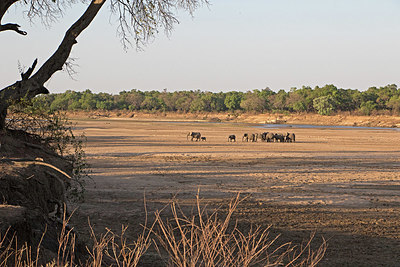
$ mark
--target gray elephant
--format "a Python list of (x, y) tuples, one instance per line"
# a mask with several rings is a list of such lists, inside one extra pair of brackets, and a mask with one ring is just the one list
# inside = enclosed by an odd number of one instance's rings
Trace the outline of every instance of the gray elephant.
[(201, 141), (206, 141), (206, 137), (202, 136), (201, 139)]
[(286, 142), (295, 142), (295, 134), (293, 133), (287, 133), (285, 139)]
[(187, 135), (187, 140), (189, 139), (189, 135), (191, 137), (191, 141), (193, 141), (195, 138), (195, 141), (200, 141), (201, 137), (201, 133), (199, 132), (189, 132)]
[(275, 133), (274, 138), (277, 143), (278, 141), (281, 142), (285, 142), (285, 135), (281, 134), (276, 134)]
[(247, 133), (245, 133), (242, 138), (242, 142), (246, 141), (247, 143), (249, 140), (249, 134)]
[(268, 142), (273, 142), (275, 137), (275, 134), (271, 132), (265, 132), (261, 134), (261, 140), (265, 142), (265, 141)]
[(257, 142), (258, 136), (257, 132), (256, 134), (253, 134), (255, 133), (251, 134), (250, 139), (251, 142)]
[(236, 142), (236, 136), (234, 135), (229, 135), (228, 140), (228, 142)]
[(262, 142), (266, 141), (266, 134), (267, 136), (268, 132), (263, 132), (265, 133), (261, 133), (261, 141), (264, 141)]

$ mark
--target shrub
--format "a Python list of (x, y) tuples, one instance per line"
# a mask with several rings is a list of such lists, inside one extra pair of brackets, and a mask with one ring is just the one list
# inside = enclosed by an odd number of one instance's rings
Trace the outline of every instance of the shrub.
[(33, 105), (32, 101), (24, 100), (18, 104), (10, 107), (6, 122), (6, 128), (12, 130), (20, 130), (37, 137), (41, 142), (41, 146), (48, 149), (58, 155), (62, 157), (73, 165), (71, 185), (67, 194), (68, 198), (73, 201), (79, 201), (83, 200), (85, 189), (85, 184), (90, 170), (86, 158), (84, 150), (84, 144), (86, 139), (84, 135), (76, 136), (73, 132), (73, 125), (68, 119), (64, 113), (60, 111), (51, 111), (43, 108), (38, 105)]

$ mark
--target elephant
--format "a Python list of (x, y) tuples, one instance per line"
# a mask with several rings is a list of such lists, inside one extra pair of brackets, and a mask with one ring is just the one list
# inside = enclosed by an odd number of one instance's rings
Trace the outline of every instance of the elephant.
[(228, 140), (228, 142), (236, 142), (236, 136), (234, 135), (229, 135)]
[(285, 139), (286, 142), (295, 142), (295, 134), (293, 133), (287, 133)]
[(274, 138), (277, 143), (278, 141), (281, 142), (285, 142), (285, 136), (282, 134), (276, 134), (275, 133)]
[(187, 135), (187, 141), (190, 135), (191, 136), (191, 140), (192, 142), (194, 138), (196, 142), (197, 141), (200, 141), (201, 137), (201, 133), (199, 132), (189, 132)]
[(201, 137), (201, 141), (206, 141), (206, 137)]
[(258, 136), (257, 132), (256, 134), (253, 134), (255, 133), (251, 134), (250, 139), (251, 142), (257, 142)]
[(266, 141), (266, 134), (267, 136), (268, 132), (263, 132), (265, 133), (261, 133), (261, 141), (264, 141), (262, 142)]
[(261, 140), (265, 142), (265, 141), (268, 142), (272, 142), (274, 140), (275, 136), (275, 134), (271, 132), (265, 132), (261, 134)]
[(249, 134), (247, 133), (245, 133), (242, 138), (242, 142), (246, 141), (247, 143), (249, 140)]

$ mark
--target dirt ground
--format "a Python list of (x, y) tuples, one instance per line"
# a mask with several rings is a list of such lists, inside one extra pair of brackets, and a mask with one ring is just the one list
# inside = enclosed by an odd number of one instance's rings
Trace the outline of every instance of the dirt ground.
[[(260, 128), (255, 124), (233, 123), (207, 123), (98, 119), (94, 120), (77, 120), (76, 133), (84, 132), (87, 137), (87, 155), (92, 168), (93, 181), (88, 182), (86, 202), (80, 205), (73, 218), (79, 232), (83, 235), (88, 234), (87, 217), (97, 233), (104, 232), (105, 228), (120, 229), (122, 224), (129, 225), (133, 232), (144, 219), (143, 197), (145, 193), (149, 212), (162, 207), (175, 195), (183, 205), (191, 205), (198, 190), (206, 202), (214, 204), (225, 204), (238, 193), (249, 198), (238, 207), (235, 217), (243, 227), (254, 225), (272, 225), (271, 235), (281, 234), (277, 242), (292, 241), (297, 244), (316, 232), (315, 243), (320, 243), (323, 236), (328, 242), (328, 249), (320, 266), (399, 266), (400, 259), (400, 130), (388, 129), (291, 128), (269, 129), (274, 132), (295, 132), (297, 143), (249, 143), (240, 141), (243, 133), (261, 133), (268, 130)], [(199, 131), (207, 138), (207, 142), (192, 142), (185, 137), (189, 131)], [(229, 134), (235, 134), (239, 140), (234, 143), (226, 142)]]

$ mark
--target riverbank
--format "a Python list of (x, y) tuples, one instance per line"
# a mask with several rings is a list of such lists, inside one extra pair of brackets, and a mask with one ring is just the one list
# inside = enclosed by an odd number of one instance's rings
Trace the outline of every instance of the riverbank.
[(242, 122), (249, 123), (272, 124), (296, 124), (319, 125), (351, 126), (374, 127), (379, 127), (400, 128), (400, 116), (381, 115), (369, 116), (361, 116), (344, 113), (330, 116), (324, 116), (317, 114), (306, 113), (298, 114), (279, 114), (275, 113), (253, 114), (245, 113), (241, 114), (227, 113), (190, 113), (164, 112), (150, 113), (130, 111), (94, 111), (86, 112), (81, 111), (77, 112), (68, 112), (67, 117), (74, 119), (86, 119), (84, 118), (97, 119), (105, 118), (112, 119), (142, 120), (173, 121), (197, 121), (220, 122)]

